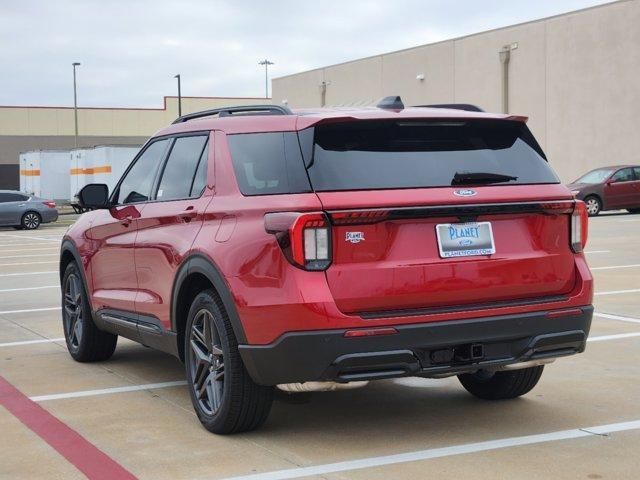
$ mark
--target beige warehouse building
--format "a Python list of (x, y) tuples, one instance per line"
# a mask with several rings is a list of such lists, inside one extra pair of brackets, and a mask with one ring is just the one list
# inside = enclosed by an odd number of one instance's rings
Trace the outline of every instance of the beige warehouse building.
[[(506, 111), (530, 116), (529, 125), (546, 152), (554, 168), (565, 182), (573, 180), (582, 172), (598, 166), (631, 162), (640, 164), (640, 0), (620, 1), (509, 27), (379, 55), (274, 79), (272, 83), (274, 103), (284, 102), (293, 107), (370, 105), (386, 95), (401, 95), (406, 105), (442, 103), (473, 103), (488, 111)], [(507, 84), (502, 80), (506, 69)], [(509, 50), (508, 56), (500, 50)]]
[[(0, 189), (17, 189), (19, 185), (19, 154), (26, 151), (68, 149), (74, 148), (75, 140), (74, 109), (70, 107), (8, 106), (0, 106)], [(141, 145), (156, 131), (172, 122), (178, 115), (178, 97), (165, 96), (163, 108), (78, 108), (78, 147), (88, 147), (102, 145)], [(182, 113), (186, 113), (231, 105), (263, 103), (271, 103), (270, 99), (256, 98), (203, 97), (182, 97)]]

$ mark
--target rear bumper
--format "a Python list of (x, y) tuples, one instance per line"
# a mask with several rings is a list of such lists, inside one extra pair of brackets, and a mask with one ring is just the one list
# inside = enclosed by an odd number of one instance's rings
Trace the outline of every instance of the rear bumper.
[(58, 213), (57, 209), (46, 209), (48, 210), (43, 210), (40, 212), (42, 220), (42, 223), (49, 223), (57, 221), (58, 217)]
[[(550, 317), (548, 311), (407, 325), (393, 325), (398, 333), (391, 335), (347, 338), (343, 336), (346, 329), (286, 333), (273, 343), (265, 345), (239, 345), (240, 353), (250, 375), (258, 383), (265, 385), (327, 380), (343, 382), (406, 376), (439, 376), (570, 355), (584, 351), (593, 313), (593, 306), (582, 306), (573, 313)], [(475, 355), (470, 354), (472, 345)]]

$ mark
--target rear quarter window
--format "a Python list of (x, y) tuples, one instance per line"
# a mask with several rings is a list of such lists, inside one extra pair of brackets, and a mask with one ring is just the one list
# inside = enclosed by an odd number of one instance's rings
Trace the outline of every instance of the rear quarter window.
[(227, 135), (233, 165), (240, 191), (247, 196), (311, 192), (310, 186), (305, 170), (296, 132), (275, 132), (271, 133), (256, 133)]

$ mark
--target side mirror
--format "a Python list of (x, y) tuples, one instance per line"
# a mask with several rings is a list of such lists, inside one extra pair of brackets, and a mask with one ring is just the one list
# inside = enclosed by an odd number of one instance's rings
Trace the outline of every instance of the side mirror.
[(88, 184), (79, 191), (78, 196), (79, 203), (82, 208), (95, 209), (103, 209), (109, 207), (109, 197), (108, 186), (105, 184)]

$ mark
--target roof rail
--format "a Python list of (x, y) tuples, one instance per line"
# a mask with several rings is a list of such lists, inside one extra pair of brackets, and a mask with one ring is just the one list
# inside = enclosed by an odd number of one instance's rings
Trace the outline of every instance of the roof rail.
[(236, 114), (261, 115), (292, 115), (292, 111), (287, 107), (276, 105), (270, 105), (250, 105), (225, 107), (196, 112), (180, 116), (171, 123), (174, 124), (186, 122), (194, 119), (218, 115), (220, 117), (231, 116)]
[(433, 108), (452, 109), (468, 111), (477, 112), (484, 112), (484, 110), (479, 107), (475, 105), (469, 104), (433, 104), (431, 105), (416, 105), (413, 107), (422, 108)]

